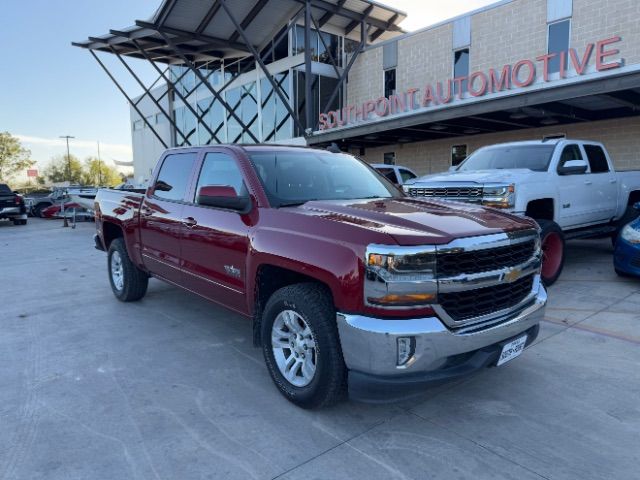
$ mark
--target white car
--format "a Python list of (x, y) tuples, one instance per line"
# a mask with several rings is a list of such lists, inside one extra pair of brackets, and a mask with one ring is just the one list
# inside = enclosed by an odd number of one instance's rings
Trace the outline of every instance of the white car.
[(411, 180), (417, 178), (417, 175), (410, 169), (406, 167), (399, 166), (386, 164), (372, 164), (371, 166), (383, 175), (392, 182), (397, 185), (402, 185)]
[(476, 203), (535, 218), (541, 227), (543, 253), (542, 279), (549, 286), (559, 277), (563, 266), (565, 239), (616, 236), (620, 228), (639, 214), (633, 208), (634, 203), (640, 201), (640, 171), (628, 171), (616, 172), (604, 145), (597, 142), (567, 139), (563, 137), (551, 137), (538, 141), (528, 141), (491, 145), (477, 150), (458, 166), (445, 173), (425, 176), (405, 184), (404, 189), (409, 196), (436, 198)]

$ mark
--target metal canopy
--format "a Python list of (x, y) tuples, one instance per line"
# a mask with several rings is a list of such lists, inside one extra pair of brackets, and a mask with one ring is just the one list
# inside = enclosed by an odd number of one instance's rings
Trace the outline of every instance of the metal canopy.
[(316, 133), (307, 139), (309, 145), (326, 146), (338, 141), (342, 148), (365, 148), (460, 137), (522, 129), (549, 127), (559, 127), (564, 125), (635, 116), (640, 115), (640, 73), (636, 72), (533, 92), (515, 94), (482, 102), (462, 103), (438, 110), (416, 111), (412, 114), (359, 124), (352, 127)]
[[(406, 16), (405, 12), (368, 0), (234, 0), (226, 5), (243, 30), (247, 41), (230, 19), (220, 0), (165, 0), (149, 21), (137, 21), (135, 26), (118, 30), (112, 29), (107, 35), (92, 37), (83, 42), (74, 42), (73, 46), (138, 58), (145, 58), (138, 47), (142, 48), (153, 61), (170, 64), (185, 64), (185, 57), (191, 62), (198, 63), (230, 58), (237, 58), (250, 55), (253, 47), (258, 51), (272, 39), (306, 4), (310, 4), (310, 13), (320, 27), (332, 27), (354, 39), (359, 40), (364, 26), (369, 42), (391, 38), (404, 32), (398, 25)], [(167, 43), (166, 37), (172, 41)]]

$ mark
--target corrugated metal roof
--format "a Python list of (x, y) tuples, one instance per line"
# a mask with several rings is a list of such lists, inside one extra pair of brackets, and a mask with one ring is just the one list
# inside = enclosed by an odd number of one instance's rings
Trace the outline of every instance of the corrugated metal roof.
[[(148, 55), (158, 62), (173, 63), (184, 63), (179, 51), (187, 55), (190, 61), (203, 62), (224, 58), (235, 58), (248, 55), (250, 49), (239, 34), (219, 0), (164, 0), (149, 22), (137, 21), (136, 26), (118, 30), (111, 30), (110, 34), (97, 37), (89, 37), (88, 41), (73, 44), (85, 48), (141, 58)], [(398, 24), (406, 18), (406, 14), (394, 8), (369, 0), (309, 0), (311, 4), (314, 17), (321, 26), (327, 25), (344, 32), (353, 38), (360, 38), (360, 22), (364, 20), (370, 26), (368, 33), (371, 42), (382, 41), (403, 33)], [(226, 0), (226, 4), (234, 17), (243, 27), (252, 45), (259, 49), (270, 41), (274, 33), (287, 24), (305, 6), (305, 0)]]

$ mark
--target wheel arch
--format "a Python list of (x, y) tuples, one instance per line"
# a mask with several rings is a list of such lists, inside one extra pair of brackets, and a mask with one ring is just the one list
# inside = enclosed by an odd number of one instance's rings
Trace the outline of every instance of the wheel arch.
[(555, 217), (555, 203), (553, 198), (541, 198), (539, 199), (530, 200), (527, 204), (525, 215), (535, 219), (539, 219), (548, 220), (554, 221)]

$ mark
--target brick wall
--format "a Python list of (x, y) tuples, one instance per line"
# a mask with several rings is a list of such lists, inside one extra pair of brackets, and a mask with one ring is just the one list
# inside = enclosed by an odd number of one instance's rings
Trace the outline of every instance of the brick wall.
[(449, 168), (452, 145), (467, 144), (469, 153), (483, 146), (497, 143), (523, 140), (540, 139), (545, 135), (556, 133), (564, 133), (570, 138), (598, 141), (603, 143), (607, 148), (617, 169), (640, 169), (640, 117), (629, 118), (549, 127), (479, 135), (442, 140), (381, 147), (366, 149), (364, 159), (371, 163), (382, 163), (384, 152), (396, 152), (396, 164), (406, 166), (414, 170), (419, 174), (435, 173), (445, 171)]

